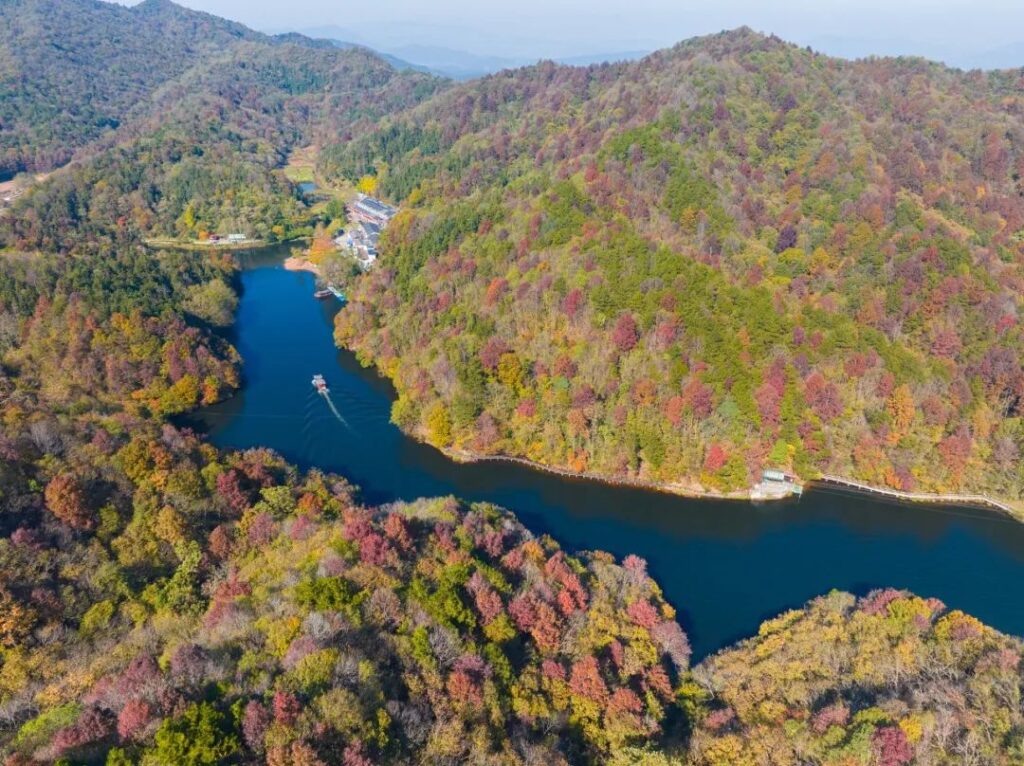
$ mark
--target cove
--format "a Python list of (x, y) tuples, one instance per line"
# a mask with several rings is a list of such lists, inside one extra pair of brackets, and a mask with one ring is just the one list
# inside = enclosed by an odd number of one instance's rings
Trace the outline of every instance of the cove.
[[(891, 504), (871, 498), (813, 489), (800, 499), (762, 505), (732, 501), (696, 500), (638, 489), (565, 478), (516, 465), (499, 463), (460, 464), (402, 434), (388, 419), (393, 392), (389, 382), (359, 365), (352, 354), (335, 348), (331, 332), (338, 302), (313, 300), (314, 280), (309, 273), (284, 271), (285, 246), (242, 255), (241, 300), (232, 339), (244, 359), (243, 388), (234, 398), (196, 413), (191, 424), (205, 431), (217, 446), (228, 448), (270, 447), (303, 468), (316, 467), (341, 474), (359, 487), (362, 502), (373, 504), (450, 494), (467, 501), (489, 501), (514, 511), (533, 532), (550, 534), (569, 550), (602, 549), (621, 557), (631, 553), (644, 557), (670, 603), (676, 607), (698, 659), (756, 632), (760, 622), (835, 588), (861, 595), (875, 587), (891, 586), (938, 598), (1005, 632), (1024, 635), (1024, 525), (994, 512), (961, 508)], [(326, 376), (337, 415), (313, 389), (310, 382), (315, 372)]]

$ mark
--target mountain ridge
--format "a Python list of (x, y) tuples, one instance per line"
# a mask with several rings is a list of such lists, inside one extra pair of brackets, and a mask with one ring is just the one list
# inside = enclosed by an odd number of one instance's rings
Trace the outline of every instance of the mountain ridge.
[[(383, 250), (380, 272), (353, 283), (350, 307), (338, 317), (338, 340), (388, 371), (401, 394), (394, 417), (414, 434), (445, 448), (522, 457), (553, 466), (714, 490), (748, 489), (768, 466), (792, 469), (808, 480), (826, 472), (905, 490), (963, 489), (1020, 505), (1024, 369), (1019, 352), (1023, 219), (1019, 170), (1024, 162), (1019, 72), (967, 73), (916, 57), (842, 61), (743, 28), (686, 41), (633, 63), (575, 68), (545, 63), (464, 83), (385, 121), (378, 131), (323, 153), (324, 172), (354, 178), (376, 173), (380, 190), (408, 210)], [(462, 370), (470, 363), (482, 366), (451, 381), (444, 369)]]
[[(294, 46), (328, 52), (332, 47), (299, 35), (272, 37), (232, 22), (164, 0), (127, 7), (98, 0), (12, 0), (0, 7), (0, 47), (11, 64), (0, 75), (0, 86), (13, 95), (0, 104), (0, 123), (7, 128), (0, 133), (0, 173), (45, 172), (66, 163), (77, 151), (115, 129), (134, 112), (138, 112), (159, 87), (185, 75), (191, 68), (203, 68), (205, 59), (228, 55), (242, 45)], [(73, 49), (66, 45), (69, 38), (75, 41)]]

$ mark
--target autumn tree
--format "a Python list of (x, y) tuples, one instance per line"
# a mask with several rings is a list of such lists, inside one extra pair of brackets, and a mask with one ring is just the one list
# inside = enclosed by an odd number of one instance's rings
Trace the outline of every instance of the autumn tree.
[(57, 475), (47, 484), (44, 495), (47, 507), (56, 518), (74, 529), (86, 531), (93, 529), (96, 524), (96, 517), (88, 501), (86, 485), (74, 473), (66, 472)]

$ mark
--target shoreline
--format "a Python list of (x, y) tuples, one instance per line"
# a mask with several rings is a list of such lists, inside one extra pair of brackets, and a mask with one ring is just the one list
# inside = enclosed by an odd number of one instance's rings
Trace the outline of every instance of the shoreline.
[(320, 272), (319, 267), (302, 257), (293, 255), (286, 258), (283, 262), (284, 269), (290, 271), (304, 271), (319, 276)]
[(236, 243), (219, 242), (215, 243), (193, 242), (186, 242), (174, 240), (156, 239), (147, 239), (144, 243), (149, 247), (160, 249), (160, 248), (197, 251), (240, 251), (266, 247), (276, 243), (271, 243), (264, 240), (248, 240)]
[[(728, 493), (708, 490), (677, 482), (664, 482), (628, 477), (616, 477), (593, 472), (579, 472), (566, 468), (544, 464), (527, 458), (505, 455), (482, 455), (466, 450), (458, 450), (450, 448), (441, 448), (441, 452), (457, 463), (500, 462), (519, 465), (534, 470), (572, 479), (592, 481), (610, 486), (627, 487), (663, 493), (686, 498), (755, 503), (776, 502), (792, 498), (797, 495), (791, 491), (773, 495), (755, 497), (751, 490), (740, 490)], [(408, 434), (420, 441), (414, 434)]]
[[(695, 499), (757, 503), (773, 503), (797, 497), (795, 492), (789, 491), (767, 496), (755, 496), (751, 490), (740, 490), (729, 493), (703, 489), (677, 482), (663, 482), (627, 477), (617, 477), (591, 472), (579, 472), (566, 468), (548, 465), (525, 458), (506, 455), (481, 455), (467, 450), (444, 448), (440, 451), (454, 461), (461, 463), (488, 462), (504, 462), (567, 478), (598, 482), (610, 486), (629, 487)], [(945, 505), (974, 508), (998, 512), (1018, 522), (1024, 522), (1024, 511), (1008, 503), (982, 495), (965, 495), (903, 492), (831, 475), (825, 475), (799, 483), (805, 489), (818, 489), (887, 497), (897, 504), (912, 503), (918, 505)]]
[(968, 495), (907, 492), (873, 485), (844, 477), (823, 474), (821, 477), (807, 481), (805, 486), (836, 490), (854, 494), (877, 495), (890, 498), (898, 503), (912, 503), (922, 505), (948, 505), (977, 508), (1000, 512), (1018, 521), (1024, 521), (1024, 509), (1015, 507), (1009, 503), (983, 495)]
[[(720, 492), (681, 482), (662, 482), (636, 478), (612, 476), (588, 471), (580, 472), (563, 467), (544, 464), (522, 457), (507, 455), (484, 455), (467, 450), (446, 447), (437, 449), (448, 458), (459, 463), (488, 462), (504, 462), (566, 478), (593, 481), (610, 486), (629, 487), (694, 499), (745, 502), (756, 504), (778, 502), (796, 497), (800, 494), (790, 490), (768, 495), (755, 494), (752, 488), (730, 492)], [(1000, 513), (1018, 522), (1024, 522), (1024, 503), (1015, 504), (978, 494), (960, 495), (956, 494), (912, 493), (877, 486), (840, 476), (823, 474), (796, 483), (803, 490), (819, 488), (886, 497), (897, 503), (910, 503), (921, 505), (945, 505), (976, 508)], [(285, 268), (291, 270), (306, 270), (319, 275), (316, 266), (301, 258), (293, 256), (285, 260)], [(418, 442), (429, 444), (420, 434), (399, 429)], [(393, 381), (374, 364), (370, 364), (376, 373), (393, 385)]]
[(166, 238), (148, 238), (143, 241), (146, 247), (195, 251), (236, 252), (254, 250), (259, 250), (306, 241), (307, 237), (299, 236), (292, 238), (274, 241), (262, 239), (253, 239), (230, 243), (223, 241), (214, 243), (197, 241), (185, 241)]

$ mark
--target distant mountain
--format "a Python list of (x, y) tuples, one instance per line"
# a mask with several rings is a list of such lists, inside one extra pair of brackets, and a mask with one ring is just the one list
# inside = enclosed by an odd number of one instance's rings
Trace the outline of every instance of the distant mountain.
[(334, 25), (324, 25), (303, 28), (295, 32), (287, 32), (275, 35), (278, 39), (287, 35), (300, 35), (315, 41), (327, 43), (341, 49), (359, 48), (370, 52), (384, 60), (399, 71), (417, 71), (426, 73), (443, 74), (419, 63), (412, 63), (389, 53), (383, 52), (363, 42), (360, 35), (352, 30)]
[[(492, 74), (505, 69), (512, 69), (537, 63), (539, 58), (488, 56), (442, 46), (414, 43), (400, 45), (369, 42), (366, 37), (353, 29), (332, 25), (301, 28), (298, 32), (308, 37), (330, 40), (340, 47), (364, 47), (376, 53), (400, 70), (412, 69), (435, 74), (463, 81)], [(614, 62), (635, 60), (647, 55), (650, 51), (624, 51), (553, 58), (559, 63), (575, 66), (586, 66), (597, 63)]]
[(458, 80), (466, 80), (534, 62), (528, 59), (515, 59), (492, 56), (485, 56), (439, 46), (410, 44), (391, 49), (392, 54), (427, 67), (431, 70)]
[(381, 52), (360, 44), (334, 39), (329, 39), (328, 42), (335, 47), (342, 50), (353, 49), (358, 49), (367, 51), (379, 57), (386, 62), (399, 71), (416, 71), (424, 73), (438, 74), (443, 75), (443, 73), (435, 71), (424, 65), (412, 63), (393, 55)]
[(608, 63), (614, 63), (639, 60), (652, 52), (650, 51), (625, 51), (621, 52), (591, 54), (554, 59), (559, 63), (572, 66), (587, 66), (595, 64)]
[(963, 44), (958, 46), (894, 38), (866, 38), (829, 35), (812, 38), (808, 42), (814, 50), (852, 60), (878, 56), (905, 57), (917, 56), (943, 62), (949, 66), (967, 70), (975, 69), (988, 70), (1014, 69), (1024, 67), (1024, 42), (1012, 43), (988, 49)]
[(991, 49), (977, 54), (971, 57), (969, 66), (984, 69), (1017, 69), (1024, 68), (1024, 42), (1016, 42)]
[[(537, 63), (538, 59), (525, 57), (513, 58), (481, 55), (439, 46), (419, 45), (406, 45), (391, 49), (394, 54), (423, 66), (435, 73), (444, 75), (457, 80), (467, 80), (492, 74), (502, 70), (527, 66)], [(641, 51), (627, 51), (629, 52), (591, 54), (553, 59), (559, 63), (575, 66), (586, 66), (597, 63), (627, 61), (641, 58), (649, 52)]]

